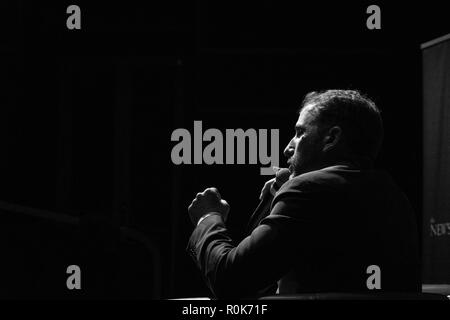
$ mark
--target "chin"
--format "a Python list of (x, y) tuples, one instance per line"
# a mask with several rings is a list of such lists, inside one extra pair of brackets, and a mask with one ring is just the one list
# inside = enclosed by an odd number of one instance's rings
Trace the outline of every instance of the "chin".
[(292, 178), (297, 176), (302, 173), (300, 170), (296, 169), (293, 167), (291, 167), (290, 170), (291, 173), (290, 178)]
[(301, 167), (293, 167), (291, 171), (291, 176), (293, 177), (306, 173), (310, 171), (308, 167), (303, 166)]

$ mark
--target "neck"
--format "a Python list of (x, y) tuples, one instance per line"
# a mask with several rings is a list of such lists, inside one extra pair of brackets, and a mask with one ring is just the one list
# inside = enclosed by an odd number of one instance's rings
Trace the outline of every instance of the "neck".
[(348, 153), (347, 154), (339, 155), (340, 156), (330, 157), (331, 158), (325, 160), (323, 164), (323, 167), (342, 164), (346, 164), (357, 167), (363, 169), (368, 169), (373, 168), (374, 163), (372, 158), (368, 156), (356, 155), (357, 154)]

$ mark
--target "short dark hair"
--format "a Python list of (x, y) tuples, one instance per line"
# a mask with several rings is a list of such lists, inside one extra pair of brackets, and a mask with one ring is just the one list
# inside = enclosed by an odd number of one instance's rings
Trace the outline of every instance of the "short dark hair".
[(380, 149), (383, 138), (383, 125), (380, 111), (371, 99), (356, 90), (327, 90), (319, 92), (311, 92), (306, 95), (303, 101), (299, 112), (307, 105), (314, 105), (312, 111), (318, 114), (317, 120), (324, 129), (329, 128), (336, 125), (340, 127), (346, 143), (353, 153), (364, 156), (368, 156), (375, 159)]

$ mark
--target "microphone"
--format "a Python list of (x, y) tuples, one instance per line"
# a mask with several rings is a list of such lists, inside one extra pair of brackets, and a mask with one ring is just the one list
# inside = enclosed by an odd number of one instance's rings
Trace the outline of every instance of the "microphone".
[(278, 169), (275, 175), (275, 180), (271, 187), (275, 192), (278, 191), (283, 184), (288, 181), (291, 174), (290, 170), (287, 168), (278, 168)]
[(291, 174), (290, 170), (286, 168), (281, 168), (273, 167), (276, 172), (274, 181), (270, 187), (270, 190), (263, 190), (260, 200), (261, 200), (257, 207), (250, 218), (247, 228), (249, 234), (256, 226), (257, 226), (262, 219), (269, 215), (271, 203), (275, 194), (281, 187), (286, 181), (288, 181)]

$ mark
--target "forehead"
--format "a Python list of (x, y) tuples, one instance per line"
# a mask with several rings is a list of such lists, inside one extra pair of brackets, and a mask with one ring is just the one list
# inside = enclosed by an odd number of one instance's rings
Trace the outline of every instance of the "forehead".
[(317, 111), (316, 113), (314, 109), (315, 105), (313, 104), (308, 104), (302, 108), (297, 121), (296, 126), (305, 126), (310, 125), (313, 123), (317, 116)]

